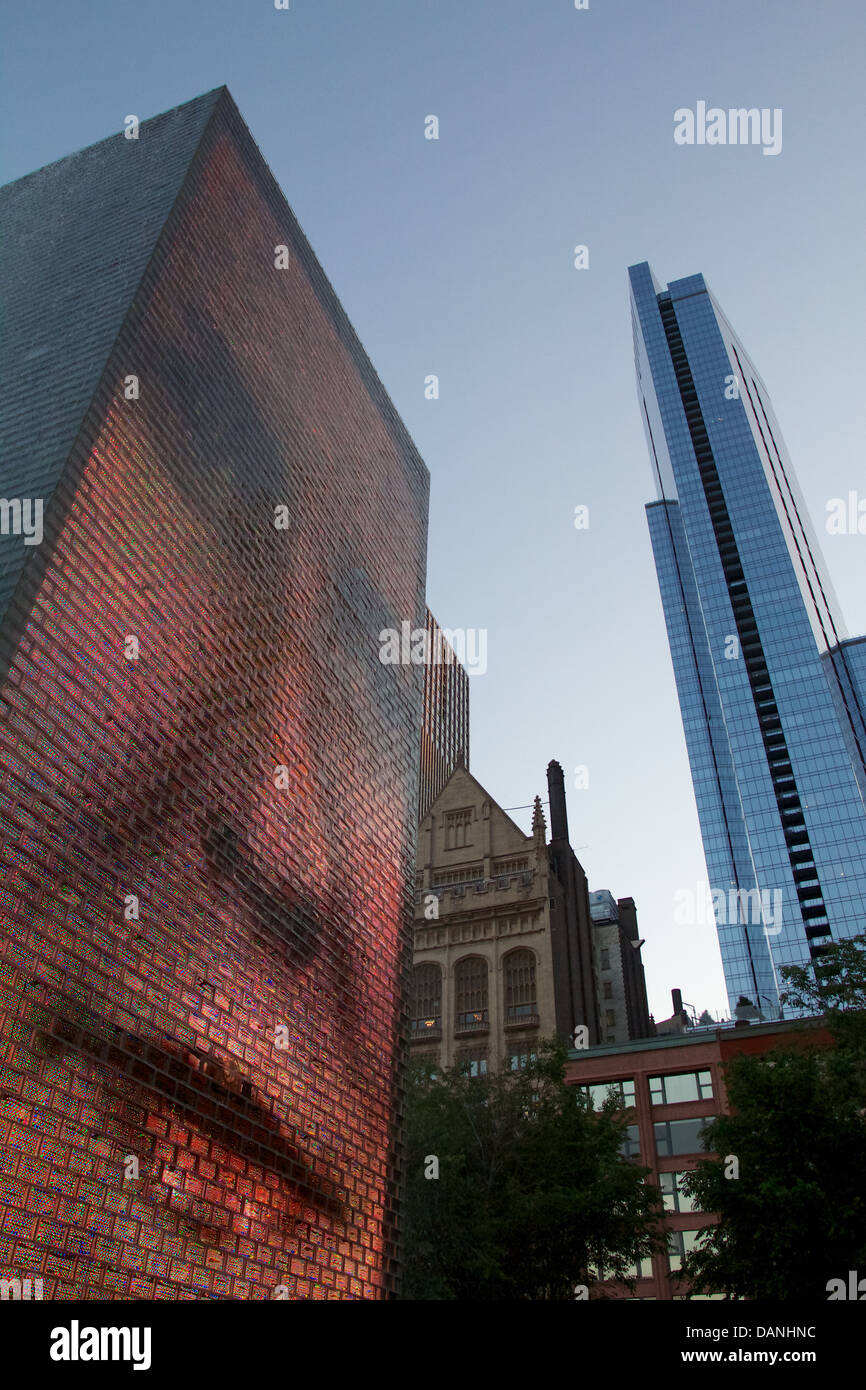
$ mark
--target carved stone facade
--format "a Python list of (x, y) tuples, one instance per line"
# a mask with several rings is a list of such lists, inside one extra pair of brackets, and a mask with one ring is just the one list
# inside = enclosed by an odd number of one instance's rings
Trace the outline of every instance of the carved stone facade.
[(548, 771), (552, 807), (562, 816), (549, 845), (540, 799), (536, 798), (532, 833), (527, 837), (460, 762), (419, 827), (416, 892), (414, 974), (411, 1013), (412, 1056), (434, 1058), (444, 1068), (464, 1060), (475, 1073), (500, 1068), (517, 1069), (534, 1050), (539, 1038), (557, 1034), (572, 1042), (577, 1025), (585, 1025), (589, 1046), (600, 1041), (592, 952), (591, 922), (586, 878), (567, 841), (561, 768), (553, 762)]

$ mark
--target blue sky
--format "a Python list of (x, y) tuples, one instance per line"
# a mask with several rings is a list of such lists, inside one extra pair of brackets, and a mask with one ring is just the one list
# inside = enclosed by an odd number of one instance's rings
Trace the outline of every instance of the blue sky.
[[(591, 883), (637, 902), (652, 1011), (667, 1016), (672, 985), (699, 1008), (727, 1008), (714, 928), (674, 925), (674, 894), (706, 879), (699, 830), (643, 506), (654, 495), (635, 393), (626, 269), (648, 259), (662, 282), (702, 271), (768, 385), (852, 634), (866, 630), (865, 536), (825, 534), (826, 501), (866, 487), (863, 369), (864, 257), (862, 56), (866, 24), (860, 0), (767, 0), (696, 6), (693, 0), (595, 0), (582, 12), (569, 0), (297, 0), (281, 12), (268, 0), (49, 1), (5, 13), (0, 176), (5, 182), (119, 130), (127, 113), (145, 118), (226, 82), (432, 472), (428, 599), (443, 626), (488, 630), (488, 668), (472, 680), (472, 771), (504, 807), (521, 807), (545, 791), (545, 767), (552, 757), (565, 767), (572, 838)], [(754, 147), (677, 146), (673, 111), (698, 102), (783, 109), (783, 146), (775, 158)], [(574, 270), (573, 247), (589, 246), (589, 269)], [(439, 117), (440, 140), (424, 140), (425, 116)], [(589, 530), (572, 525), (578, 503), (590, 507)], [(425, 400), (424, 379), (439, 375), (440, 399)], [(589, 768), (588, 788), (572, 789), (577, 764)], [(514, 815), (528, 831), (530, 811)]]

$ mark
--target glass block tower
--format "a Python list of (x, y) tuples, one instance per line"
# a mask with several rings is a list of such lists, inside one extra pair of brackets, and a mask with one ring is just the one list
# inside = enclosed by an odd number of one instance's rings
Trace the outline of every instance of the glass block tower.
[(657, 493), (647, 512), (690, 762), (731, 1009), (745, 995), (769, 1017), (779, 1014), (780, 967), (820, 957), (830, 940), (866, 931), (866, 639), (847, 640), (836, 600), (763, 382), (700, 274), (660, 287), (645, 262), (629, 269), (638, 393)]
[[(372, 1299), (394, 1292), (400, 1116), (408, 1005), (423, 679), (420, 667), (381, 664), (379, 631), (423, 626), (429, 475), (230, 95), (224, 87), (37, 171), (0, 190), (6, 410), (0, 428), (0, 934), (0, 1137), (5, 1149), (0, 1277), (42, 1277), (46, 1298)], [(33, 502), (41, 503), (44, 535), (36, 537)]]

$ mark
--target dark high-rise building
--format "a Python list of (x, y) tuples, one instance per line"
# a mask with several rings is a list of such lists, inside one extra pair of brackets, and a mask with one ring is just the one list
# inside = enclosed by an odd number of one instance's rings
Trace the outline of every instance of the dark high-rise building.
[(447, 631), (441, 628), (428, 609), (426, 615), (426, 652), (429, 658), (424, 670), (424, 714), (422, 731), (418, 818), (420, 824), (462, 757), (464, 767), (469, 768), (469, 679), (466, 669), (457, 657)]
[(654, 1028), (649, 1012), (641, 949), (644, 943), (638, 932), (636, 907), (633, 898), (615, 899), (608, 890), (596, 890), (589, 893), (590, 914), (592, 918), (600, 1017), (603, 1037), (606, 1043), (620, 1042), (653, 1036)]
[(550, 914), (554, 981), (558, 1018), (572, 1017), (574, 1022), (585, 1024), (589, 1046), (600, 1041), (602, 1036), (599, 1012), (588, 883), (585, 872), (570, 844), (563, 769), (559, 761), (551, 760), (547, 769), (550, 822), (550, 837), (548, 846)]
[(2, 191), (3, 374), (10, 387), (0, 443), (7, 533), (44, 512), (44, 534), (5, 534), (0, 555), (0, 940), (5, 1224), (0, 1232), (0, 1273), (43, 1278), (46, 1298), (379, 1298), (393, 1291), (399, 1115), (405, 1038), (423, 681), (417, 666), (381, 664), (379, 631), (423, 624), (428, 473), (225, 87), (23, 178)]
[(742, 994), (770, 1018), (779, 1014), (780, 967), (820, 958), (829, 942), (866, 930), (866, 725), (866, 640), (847, 640), (839, 608), (763, 382), (700, 274), (659, 287), (646, 263), (630, 268), (638, 392), (658, 496), (647, 510), (689, 755), (732, 1015)]

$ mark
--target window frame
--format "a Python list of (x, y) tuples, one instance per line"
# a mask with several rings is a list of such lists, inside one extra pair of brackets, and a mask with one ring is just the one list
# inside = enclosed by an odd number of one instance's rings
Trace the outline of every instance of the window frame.
[[(696, 1070), (658, 1074), (647, 1077), (651, 1104), (655, 1106), (659, 1105), (690, 1104), (702, 1101), (710, 1101), (716, 1098), (711, 1068), (701, 1068)], [(693, 1078), (697, 1094), (687, 1098), (668, 1098), (665, 1081), (672, 1082), (685, 1077)], [(659, 1091), (661, 1098), (656, 1098)]]
[[(688, 1156), (696, 1156), (705, 1157), (710, 1151), (703, 1148), (700, 1137), (701, 1131), (715, 1116), (711, 1114), (670, 1120), (653, 1121), (653, 1128), (656, 1156), (667, 1158), (676, 1158)], [(677, 1150), (672, 1147), (673, 1134), (686, 1132), (677, 1128), (675, 1132), (673, 1126), (695, 1126), (697, 1147)], [(662, 1149), (659, 1145), (659, 1130), (664, 1130), (666, 1139), (671, 1148)]]

